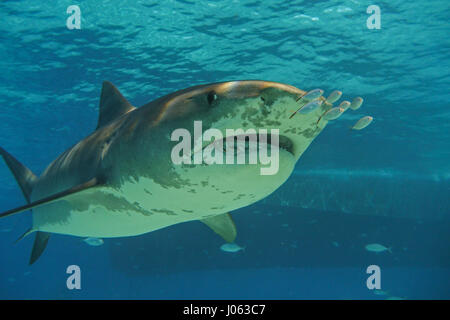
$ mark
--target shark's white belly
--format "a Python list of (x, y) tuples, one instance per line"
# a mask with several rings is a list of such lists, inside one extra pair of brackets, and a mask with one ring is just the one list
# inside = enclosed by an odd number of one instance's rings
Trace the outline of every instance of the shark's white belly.
[[(36, 208), (33, 215), (33, 224), (34, 228), (41, 231), (87, 237), (117, 237), (138, 235), (160, 229), (168, 226), (187, 221), (197, 220), (235, 210), (253, 203), (267, 196), (279, 187), (289, 176), (296, 161), (281, 161), (282, 165), (277, 175), (271, 176), (261, 176), (258, 165), (251, 169), (246, 168), (241, 171), (234, 166), (216, 165), (209, 166), (211, 175), (205, 173), (205, 168), (202, 168), (203, 175), (199, 175), (195, 168), (186, 171), (180, 167), (176, 169), (182, 176), (184, 180), (189, 180), (190, 185), (183, 185), (163, 186), (148, 178), (142, 177), (137, 181), (129, 181), (121, 185), (120, 189), (103, 188), (93, 191), (87, 190), (71, 198)], [(216, 170), (221, 170), (223, 179), (209, 179), (210, 175), (214, 178)], [(286, 153), (285, 157), (293, 157)]]

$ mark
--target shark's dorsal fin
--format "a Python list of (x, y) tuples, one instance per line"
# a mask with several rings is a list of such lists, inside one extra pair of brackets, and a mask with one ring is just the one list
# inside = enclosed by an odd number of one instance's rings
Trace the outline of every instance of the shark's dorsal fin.
[(230, 243), (234, 241), (237, 235), (237, 232), (235, 224), (230, 214), (226, 213), (200, 220), (202, 222), (212, 229), (216, 233), (221, 236), (224, 240)]
[(135, 109), (125, 98), (119, 91), (112, 83), (108, 81), (103, 82), (99, 106), (99, 117), (98, 122), (97, 129), (112, 121), (126, 113), (130, 111)]
[(18, 213), (35, 208), (36, 207), (44, 205), (58, 201), (64, 198), (82, 191), (95, 187), (101, 186), (105, 183), (102, 179), (98, 178), (94, 178), (86, 182), (78, 185), (66, 190), (59, 192), (55, 194), (36, 201), (30, 203), (26, 205), (16, 208), (0, 213), (0, 218), (1, 218)]

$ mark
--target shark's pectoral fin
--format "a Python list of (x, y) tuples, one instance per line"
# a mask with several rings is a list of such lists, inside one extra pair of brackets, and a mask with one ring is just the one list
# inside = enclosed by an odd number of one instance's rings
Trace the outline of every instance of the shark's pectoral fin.
[(34, 228), (29, 228), (26, 232), (19, 237), (14, 243), (16, 244), (17, 243), (23, 239), (27, 236), (31, 234), (37, 230), (32, 229)]
[(1, 218), (18, 213), (28, 210), (57, 201), (61, 200), (70, 196), (86, 190), (92, 188), (101, 186), (104, 184), (103, 179), (97, 178), (92, 179), (79, 185), (73, 187), (64, 191), (62, 191), (48, 197), (35, 201), (23, 206), (6, 211), (0, 214), (0, 218)]
[(128, 112), (135, 109), (123, 96), (115, 86), (110, 82), (104, 80), (100, 99), (99, 110), (100, 110), (98, 122), (97, 129), (114, 120), (119, 117)]
[(216, 233), (222, 237), (225, 241), (230, 242), (234, 242), (235, 238), (236, 238), (237, 232), (235, 224), (230, 214), (228, 213), (223, 214), (207, 218), (200, 220), (202, 222), (212, 229)]
[(30, 258), (29, 265), (32, 265), (41, 255), (45, 249), (47, 245), (50, 235), (50, 233), (38, 231), (36, 235)]

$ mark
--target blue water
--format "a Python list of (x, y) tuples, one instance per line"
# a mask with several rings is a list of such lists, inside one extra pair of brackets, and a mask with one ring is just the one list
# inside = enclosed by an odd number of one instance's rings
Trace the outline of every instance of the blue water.
[[(0, 145), (38, 174), (62, 152), (92, 132), (96, 126), (101, 82), (112, 81), (134, 105), (139, 106), (168, 93), (197, 84), (231, 80), (258, 79), (287, 83), (302, 89), (342, 90), (345, 97), (364, 96), (364, 106), (355, 113), (345, 114), (321, 133), (302, 157), (287, 183), (265, 200), (232, 213), (239, 231), (237, 241), (247, 248), (232, 255), (219, 250), (222, 240), (199, 223), (185, 223), (137, 237), (109, 239), (100, 247), (87, 246), (80, 238), (54, 235), (41, 259), (31, 267), (27, 265), (33, 236), (12, 244), (31, 224), (30, 212), (0, 220), (0, 299), (148, 298), (153, 299), (263, 298), (274, 299), (384, 299), (391, 297), (410, 299), (450, 299), (450, 4), (447, 0), (385, 1), (215, 1), (120, 1), (81, 1), (81, 30), (68, 30), (66, 25), (68, 1), (35, 2), (29, 1), (1, 1), (0, 9)], [(23, 205), (25, 201), (6, 165), (0, 162), (0, 211)], [(366, 267), (373, 264), (380, 265), (383, 295), (376, 295), (366, 287)], [(82, 274), (82, 290), (68, 290), (66, 268), (73, 264), (80, 266)], [(381, 29), (369, 30), (366, 25), (368, 5), (377, 4), (381, 10)], [(365, 113), (374, 116), (374, 123), (359, 133), (349, 135), (347, 127)], [(392, 253), (367, 252), (364, 245), (375, 242), (392, 248)]]

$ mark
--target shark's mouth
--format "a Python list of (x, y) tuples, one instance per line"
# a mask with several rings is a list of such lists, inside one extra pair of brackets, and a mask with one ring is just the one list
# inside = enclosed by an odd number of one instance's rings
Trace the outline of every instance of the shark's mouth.
[[(217, 144), (221, 141), (222, 150), (225, 154), (232, 151), (236, 154), (243, 151), (242, 148), (243, 146), (245, 149), (246, 154), (257, 147), (260, 148), (267, 148), (269, 153), (275, 148), (282, 149), (294, 155), (294, 146), (293, 141), (289, 138), (283, 135), (278, 135), (278, 145), (274, 139), (272, 134), (268, 134), (264, 138), (257, 134), (247, 134), (243, 135), (239, 135), (229, 136), (222, 139), (216, 140), (214, 142), (206, 144), (203, 148), (203, 150), (211, 145)], [(227, 140), (228, 143), (233, 142), (232, 146), (227, 145)]]
[(283, 135), (279, 135), (279, 147), (287, 151), (293, 155), (294, 155), (294, 145), (293, 141), (289, 138)]

